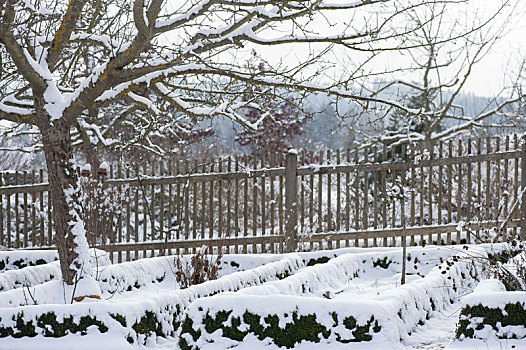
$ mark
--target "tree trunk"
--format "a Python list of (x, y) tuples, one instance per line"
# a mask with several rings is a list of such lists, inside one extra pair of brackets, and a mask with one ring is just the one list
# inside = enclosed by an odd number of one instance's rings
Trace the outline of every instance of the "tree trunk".
[(41, 125), (40, 128), (48, 172), (49, 184), (49, 193), (53, 207), (53, 222), (55, 230), (55, 242), (58, 249), (63, 280), (66, 284), (71, 285), (77, 282), (83, 277), (91, 275), (91, 267), (89, 261), (89, 249), (85, 234), (84, 224), (82, 218), (82, 209), (80, 201), (81, 191), (78, 181), (78, 177), (74, 167), (72, 147), (69, 126), (58, 121), (53, 125)]

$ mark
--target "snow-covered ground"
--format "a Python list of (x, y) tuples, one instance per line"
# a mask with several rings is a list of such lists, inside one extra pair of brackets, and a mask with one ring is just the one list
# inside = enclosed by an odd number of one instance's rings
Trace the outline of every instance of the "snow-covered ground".
[[(429, 247), (423, 248), (409, 248), (408, 253), (408, 273), (406, 285), (400, 286), (400, 248), (349, 248), (330, 251), (281, 255), (227, 255), (223, 257), (218, 279), (183, 291), (179, 289), (173, 270), (173, 257), (162, 257), (112, 265), (105, 259), (100, 260), (97, 275), (105, 301), (89, 304), (79, 304), (83, 310), (91, 310), (89, 314), (98, 315), (97, 310), (107, 304), (110, 310), (119, 305), (147, 305), (175, 300), (186, 300), (182, 305), (195, 315), (205, 308), (220, 310), (225, 304), (236, 312), (236, 307), (244, 310), (245, 304), (260, 312), (267, 310), (277, 310), (290, 304), (313, 309), (336, 306), (342, 309), (350, 308), (350, 314), (367, 314), (369, 308), (377, 310), (399, 310), (400, 321), (393, 320), (392, 315), (381, 315), (377, 318), (384, 329), (379, 337), (371, 341), (345, 344), (331, 341), (322, 344), (302, 341), (293, 347), (301, 350), (326, 348), (335, 349), (446, 349), (450, 350), (479, 349), (526, 349), (526, 340), (471, 340), (455, 341), (454, 337), (464, 296), (471, 294), (477, 283), (468, 282), (466, 267), (451, 266), (451, 271), (444, 275), (448, 259), (462, 252), (462, 247)], [(38, 265), (11, 269), (0, 274), (0, 280), (8, 271), (9, 281), (0, 292), (0, 327), (7, 325), (6, 317), (15, 309), (31, 313), (36, 308), (60, 309), (60, 284), (56, 275), (57, 267), (53, 254), (47, 253), (46, 260)], [(158, 350), (179, 349), (177, 334), (168, 337), (140, 336), (132, 345), (128, 342), (122, 330), (111, 329), (103, 334), (94, 326), (89, 326), (85, 335), (69, 334), (59, 338), (45, 337), (41, 334), (31, 337), (15, 338), (11, 336), (0, 338), (0, 349), (145, 349)], [(201, 348), (213, 350), (226, 349), (282, 349), (268, 338), (261, 340), (249, 332), (240, 343), (214, 334), (208, 337), (214, 342), (199, 342)], [(272, 305), (250, 306), (251, 297), (274, 301)], [(491, 248), (478, 246), (471, 248), (479, 254)], [(398, 342), (392, 340), (397, 331), (405, 333)], [(418, 305), (422, 300), (431, 301), (433, 307)], [(31, 286), (16, 280), (28, 281), (27, 276), (31, 276)], [(129, 323), (135, 311), (126, 316)], [(455, 294), (449, 290), (454, 284)], [(31, 306), (36, 303), (45, 305)]]

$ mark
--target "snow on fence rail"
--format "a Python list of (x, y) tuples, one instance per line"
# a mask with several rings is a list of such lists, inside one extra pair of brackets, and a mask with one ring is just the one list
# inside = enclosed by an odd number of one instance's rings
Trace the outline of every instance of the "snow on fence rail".
[[(193, 251), (204, 244), (212, 248), (225, 247), (231, 252), (279, 252), (293, 249), (298, 243), (304, 250), (360, 246), (395, 246), (403, 233), (399, 200), (390, 194), (394, 185), (406, 187), (408, 195), (403, 202), (407, 216), (405, 221), (410, 245), (429, 243), (443, 244), (476, 242), (482, 239), (482, 231), (505, 223), (506, 228), (515, 230), (525, 223), (526, 205), (518, 205), (520, 188), (526, 187), (525, 157), (526, 150), (516, 135), (512, 137), (437, 143), (431, 151), (418, 144), (407, 147), (371, 147), (360, 150), (326, 151), (315, 154), (288, 154), (288, 159), (254, 160), (228, 158), (209, 162), (179, 161), (172, 163), (161, 162), (149, 168), (109, 170), (108, 178), (100, 182), (84, 178), (87, 192), (88, 231), (91, 244), (113, 253), (118, 261), (136, 259), (140, 257)], [(0, 245), (17, 248), (53, 246), (53, 231), (50, 226), (51, 210), (44, 173), (33, 173), (0, 173)]]

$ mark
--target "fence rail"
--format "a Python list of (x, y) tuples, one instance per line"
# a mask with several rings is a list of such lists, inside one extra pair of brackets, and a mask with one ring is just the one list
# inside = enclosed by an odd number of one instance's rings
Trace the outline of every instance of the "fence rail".
[[(82, 180), (86, 195), (85, 208), (89, 240), (91, 244), (113, 252), (119, 261), (175, 252), (190, 252), (203, 245), (213, 248), (222, 247), (235, 252), (277, 252), (294, 249), (320, 249), (350, 246), (392, 246), (400, 243), (404, 221), (410, 244), (446, 244), (483, 241), (489, 230), (498, 226), (503, 231), (517, 233), (526, 216), (526, 205), (520, 205), (521, 189), (526, 187), (526, 151), (515, 134), (511, 137), (438, 143), (430, 150), (417, 143), (407, 147), (372, 147), (361, 150), (327, 151), (311, 154), (288, 153), (287, 157), (267, 161), (263, 159), (227, 158), (204, 163), (195, 161), (161, 162), (147, 166), (111, 169), (108, 179), (98, 180), (86, 178)], [(53, 233), (50, 223), (52, 211), (44, 172), (0, 173), (0, 245), (17, 248), (53, 247)], [(400, 213), (403, 206), (407, 215), (403, 221)]]

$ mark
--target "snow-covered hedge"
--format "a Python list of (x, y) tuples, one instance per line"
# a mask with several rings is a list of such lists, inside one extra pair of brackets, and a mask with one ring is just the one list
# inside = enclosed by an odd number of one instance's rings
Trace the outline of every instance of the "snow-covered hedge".
[(60, 266), (58, 261), (36, 266), (30, 266), (17, 270), (10, 270), (0, 273), (0, 292), (10, 291), (14, 289), (35, 286), (45, 282), (60, 278), (61, 274)]
[[(117, 294), (134, 293), (143, 287), (166, 281), (172, 281), (174, 288), (178, 288), (175, 278), (175, 269), (174, 256), (158, 257), (111, 265), (106, 253), (99, 250), (91, 250), (91, 259), (94, 267), (93, 272), (100, 286), (103, 298), (109, 298)], [(0, 274), (0, 307), (12, 307), (39, 304), (58, 303), (64, 303), (63, 296), (57, 296), (53, 291), (58, 288), (62, 288), (61, 284), (57, 282), (61, 274), (58, 261), (49, 264), (29, 267)], [(239, 271), (248, 270), (266, 263), (280, 260), (281, 255), (266, 255), (262, 256), (246, 255), (226, 255), (221, 258), (218, 275), (223, 276)], [(180, 257), (184, 264), (190, 264), (191, 256), (187, 255)], [(215, 256), (209, 258), (215, 260)]]
[[(113, 294), (140, 289), (142, 287), (161, 282), (167, 279), (175, 280), (176, 269), (175, 262), (176, 256), (164, 256), (151, 258), (111, 265), (101, 268), (96, 275), (103, 293), (108, 296)], [(235, 272), (249, 270), (267, 263), (277, 261), (281, 259), (281, 255), (274, 255), (266, 254), (261, 256), (232, 254), (222, 256), (219, 262), (219, 267), (218, 276), (220, 277), (228, 275)], [(190, 266), (191, 255), (180, 256), (183, 266)], [(216, 256), (212, 255), (207, 258), (213, 263), (216, 259)]]
[(521, 291), (507, 292), (504, 286), (500, 281), (492, 279), (480, 282), (475, 291), (463, 299), (463, 306), (460, 314), (459, 323), (456, 333), (456, 337), (461, 340), (466, 338), (481, 339), (489, 339), (493, 338), (504, 339), (521, 339), (526, 338), (526, 292)]
[[(38, 250), (32, 251), (5, 251), (0, 253), (2, 261), (9, 261), (10, 268), (0, 273), (0, 307), (7, 305), (18, 305), (17, 302), (12, 304), (13, 300), (8, 300), (4, 298), (3, 292), (19, 289), (21, 294), (26, 293), (21, 289), (26, 288), (39, 288), (40, 285), (47, 282), (60, 279), (61, 273), (56, 251)], [(110, 263), (107, 252), (96, 249), (91, 249), (90, 254), (93, 265), (101, 271)], [(14, 265), (15, 269), (11, 269)]]
[[(283, 280), (270, 282), (260, 286), (245, 289), (240, 293), (261, 295), (278, 294), (307, 295), (317, 294), (319, 296), (329, 289), (336, 289), (344, 285), (352, 279), (369, 273), (375, 269), (383, 269), (393, 274), (401, 272), (401, 255), (399, 250), (393, 250), (381, 253), (344, 254), (330, 260), (326, 263), (316, 263)], [(436, 266), (454, 255), (457, 251), (450, 248), (432, 247), (428, 248), (411, 248), (408, 256), (407, 273), (423, 276)]]
[[(456, 258), (445, 260), (455, 252), (449, 248), (435, 249), (410, 249), (411, 259), (436, 262), (424, 278), (416, 278), (411, 282), (376, 295), (353, 293), (352, 298), (328, 300), (322, 297), (324, 289), (336, 289), (362, 273), (367, 273), (374, 269), (391, 268), (396, 270), (400, 263), (400, 252), (386, 252), (383, 257), (378, 254), (346, 254), (333, 259), (326, 263), (308, 267), (285, 279), (242, 290), (237, 293), (222, 294), (197, 300), (189, 306), (179, 334), (179, 344), (182, 349), (206, 348), (207, 344), (224, 344), (225, 348), (250, 336), (289, 348), (302, 341), (324, 342), (322, 343), (365, 341), (396, 342), (407, 337), (409, 333), (431, 316), (433, 312), (441, 310), (475, 286), (479, 268), (470, 261)], [(416, 264), (416, 270), (426, 270)], [(441, 257), (445, 261), (440, 265)], [(477, 254), (485, 254), (484, 250)]]
[(304, 266), (302, 259), (296, 254), (290, 254), (277, 261), (250, 270), (233, 273), (216, 280), (210, 281), (181, 290), (160, 290), (157, 294), (146, 297), (144, 295), (132, 296), (117, 301), (110, 300), (93, 303), (84, 303), (69, 305), (37, 305), (0, 309), (0, 337), (10, 336), (19, 337), (41, 334), (45, 336), (58, 337), (71, 333), (85, 333), (88, 327), (96, 327), (101, 333), (110, 329), (119, 332), (131, 342), (138, 340), (142, 342), (147, 337), (152, 335), (163, 336), (173, 335), (179, 326), (181, 318), (186, 307), (195, 299), (220, 293), (226, 291), (235, 291), (247, 287), (286, 277), (294, 273)]
[(46, 264), (54, 261), (58, 260), (58, 255), (56, 250), (30, 250), (22, 251), (0, 251), (0, 273), (5, 271), (21, 269), (28, 266), (34, 266)]

